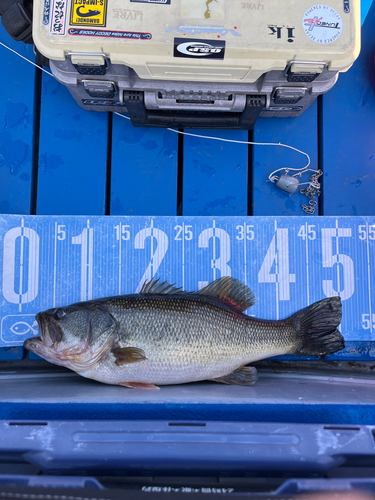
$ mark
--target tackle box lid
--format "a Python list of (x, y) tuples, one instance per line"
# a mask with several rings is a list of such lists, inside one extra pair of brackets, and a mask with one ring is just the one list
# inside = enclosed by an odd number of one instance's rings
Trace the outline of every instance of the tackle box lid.
[(140, 78), (200, 81), (254, 82), (263, 74), (272, 70), (283, 70), (298, 74), (318, 75), (325, 67), (332, 71), (346, 71), (360, 53), (360, 0), (332, 0), (319, 4), (313, 0), (285, 1), (270, 0), (264, 3), (232, 0), (111, 0), (39, 0), (34, 2), (33, 38), (38, 50), (49, 59), (62, 61), (69, 57), (78, 68), (83, 66), (89, 69), (93, 75), (101, 73), (109, 61), (114, 64), (122, 64), (133, 68)]

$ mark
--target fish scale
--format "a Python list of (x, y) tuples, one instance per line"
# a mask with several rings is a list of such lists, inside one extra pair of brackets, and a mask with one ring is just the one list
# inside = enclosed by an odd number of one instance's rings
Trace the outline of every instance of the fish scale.
[(144, 285), (140, 293), (96, 300), (74, 304), (65, 308), (52, 309), (36, 315), (41, 334), (41, 339), (28, 339), (24, 346), (50, 361), (68, 367), (85, 377), (109, 384), (153, 388), (158, 385), (178, 384), (204, 380), (212, 380), (228, 384), (251, 385), (256, 381), (256, 369), (244, 366), (254, 361), (282, 354), (307, 354), (318, 355), (336, 352), (344, 347), (343, 338), (337, 328), (341, 320), (341, 302), (339, 297), (328, 298), (307, 307), (283, 321), (267, 321), (246, 316), (243, 311), (255, 304), (255, 297), (249, 288), (234, 278), (226, 277), (217, 280), (198, 292), (189, 293), (154, 279)]

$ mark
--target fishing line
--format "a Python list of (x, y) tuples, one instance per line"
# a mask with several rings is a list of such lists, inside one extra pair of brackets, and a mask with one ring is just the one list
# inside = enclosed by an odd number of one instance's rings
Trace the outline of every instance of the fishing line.
[(20, 54), (11, 48), (4, 44), (5, 43), (0, 42), (0, 45), (18, 56), (24, 60), (28, 62), (39, 69), (40, 69), (50, 76), (54, 76), (50, 72), (46, 70), (42, 67), (36, 64)]
[[(317, 202), (314, 195), (320, 196), (320, 185), (318, 178), (324, 173), (320, 170), (308, 169), (311, 162), (310, 157), (307, 153), (292, 146), (281, 143), (263, 143), (248, 141), (242, 141), (222, 138), (191, 133), (170, 128), (166, 129), (170, 131), (179, 134), (206, 139), (239, 144), (262, 146), (277, 146), (287, 148), (295, 151), (307, 157), (307, 164), (301, 168), (281, 168), (274, 171), (269, 175), (268, 180), (276, 185), (277, 187), (290, 195), (294, 194), (300, 186), (307, 185), (307, 187), (299, 191), (310, 199), (308, 204), (302, 204), (301, 206), (304, 212), (311, 215), (315, 213)], [(301, 183), (298, 178), (302, 176), (305, 172), (313, 172), (308, 182)], [(131, 120), (128, 116), (115, 112), (113, 113), (119, 116)], [(274, 174), (284, 170), (284, 174), (279, 177)], [(291, 176), (288, 175), (289, 171), (297, 172)]]
[[(214, 140), (233, 143), (249, 145), (268, 146), (278, 146), (288, 148), (293, 150), (301, 154), (306, 156), (308, 161), (304, 167), (297, 169), (288, 169), (290, 170), (307, 171), (308, 167), (310, 164), (310, 158), (308, 153), (302, 151), (292, 146), (286, 144), (280, 143), (269, 143), (246, 141), (242, 141), (222, 138), (191, 133), (170, 128), (167, 128), (169, 131), (184, 135), (206, 139)], [(271, 182), (275, 182), (271, 177), (274, 173), (286, 169), (282, 168), (275, 171), (268, 177)], [(113, 113), (117, 115), (130, 120), (130, 117), (116, 112)]]
[[(276, 185), (277, 187), (291, 195), (295, 193), (298, 188), (304, 184), (309, 186), (299, 191), (306, 195), (309, 199), (309, 205), (302, 204), (302, 208), (306, 214), (314, 214), (317, 203), (314, 199), (315, 195), (320, 196), (320, 185), (318, 178), (324, 173), (320, 170), (309, 169), (311, 162), (309, 154), (290, 145), (281, 143), (242, 141), (222, 138), (191, 133), (170, 128), (166, 130), (179, 134), (200, 138), (225, 142), (248, 145), (265, 146), (273, 146), (287, 148), (305, 156), (307, 159), (307, 164), (301, 168), (281, 168), (274, 171), (268, 176), (268, 180)], [(31, 61), (0, 41), (0, 45), (47, 74), (54, 78), (54, 75), (39, 65)], [(309, 182), (300, 183), (298, 178), (305, 172), (313, 172)], [(126, 119), (132, 120), (127, 116), (114, 111), (114, 114)], [(290, 176), (288, 175), (289, 171), (293, 171), (298, 172)], [(284, 170), (284, 174), (277, 176), (275, 174)]]

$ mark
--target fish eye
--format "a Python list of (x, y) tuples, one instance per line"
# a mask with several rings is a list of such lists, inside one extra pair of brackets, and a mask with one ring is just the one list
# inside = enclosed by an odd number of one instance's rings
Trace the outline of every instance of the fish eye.
[(63, 309), (57, 309), (54, 314), (54, 315), (56, 319), (60, 319), (66, 315), (66, 311)]

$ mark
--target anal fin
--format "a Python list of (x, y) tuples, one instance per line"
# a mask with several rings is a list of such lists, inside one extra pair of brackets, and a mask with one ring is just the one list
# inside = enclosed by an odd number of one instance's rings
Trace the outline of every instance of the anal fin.
[(222, 377), (212, 379), (213, 381), (224, 384), (231, 385), (249, 386), (253, 385), (257, 382), (258, 378), (257, 371), (255, 367), (247, 366), (243, 366), (231, 373)]
[(155, 389), (159, 390), (160, 388), (157, 386), (153, 384), (137, 382), (120, 382), (119, 385), (130, 388), (137, 389)]

